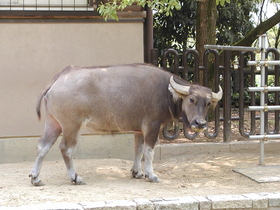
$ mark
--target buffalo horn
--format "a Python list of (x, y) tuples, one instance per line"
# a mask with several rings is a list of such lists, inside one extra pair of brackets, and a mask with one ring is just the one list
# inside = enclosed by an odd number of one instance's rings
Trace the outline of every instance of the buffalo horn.
[(171, 76), (170, 80), (170, 84), (175, 91), (179, 93), (184, 95), (188, 95), (189, 94), (189, 90), (190, 86), (186, 86), (182, 85), (179, 84), (174, 81), (173, 76)]
[(219, 92), (217, 93), (212, 92), (212, 101), (217, 101), (221, 100), (221, 99), (223, 95), (223, 91), (220, 85), (219, 87)]

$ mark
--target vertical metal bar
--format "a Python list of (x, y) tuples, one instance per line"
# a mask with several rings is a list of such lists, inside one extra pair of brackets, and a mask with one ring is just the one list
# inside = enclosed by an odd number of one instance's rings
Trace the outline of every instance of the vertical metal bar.
[(89, 0), (89, 7), (93, 7), (93, 0)]
[[(268, 133), (268, 112), (264, 112), (264, 132), (267, 133)], [(267, 85), (268, 83), (268, 67), (265, 67), (264, 65), (264, 84)], [(266, 91), (264, 94), (264, 104), (268, 104), (268, 94)], [(264, 51), (265, 57), (266, 59), (266, 54)]]
[(150, 63), (152, 61), (148, 60), (150, 59), (150, 50), (153, 49), (153, 13), (151, 9), (147, 5), (146, 8), (146, 14), (147, 14), (144, 25), (144, 60), (146, 63)]
[[(193, 71), (194, 77), (193, 82), (198, 82), (199, 66), (199, 55), (197, 51), (193, 49), (188, 49), (188, 50), (184, 52), (183, 59), (183, 65), (184, 69), (182, 77), (188, 77), (188, 63), (187, 59), (189, 54), (193, 54), (194, 56), (194, 73)], [(195, 139), (198, 134), (196, 131), (194, 134), (189, 134), (187, 129), (186, 128), (185, 124), (183, 124), (183, 132), (185, 137), (191, 140)], [(196, 78), (197, 76), (197, 80)]]
[(239, 123), (239, 131), (242, 136), (247, 137), (249, 134), (244, 131), (244, 62), (245, 64), (244, 58), (245, 52), (241, 51), (243, 52), (240, 52), (239, 65), (239, 118), (240, 116)]
[[(249, 133), (254, 134), (255, 134), (256, 116), (256, 112), (254, 111), (252, 111), (250, 112), (251, 116), (251, 132)], [(251, 70), (250, 74), (251, 76), (250, 80), (250, 85), (251, 87), (255, 87), (256, 86), (255, 83), (255, 79), (256, 75), (255, 70), (256, 67), (255, 66), (251, 66)], [(251, 92), (250, 95), (250, 105), (254, 106), (256, 104), (255, 97), (255, 93)], [(251, 54), (251, 60), (255, 60), (255, 53), (253, 52), (249, 53)]]
[[(173, 55), (174, 57), (173, 62), (174, 60), (174, 73), (175, 75), (179, 75), (179, 55), (177, 51), (173, 49), (167, 49), (169, 50), (165, 51), (164, 56), (163, 54), (162, 65), (164, 70), (167, 70), (167, 60), (168, 60), (167, 58), (169, 54)], [(176, 133), (175, 130), (179, 130), (179, 123), (176, 123), (175, 121), (174, 129), (174, 133)], [(176, 106), (176, 112), (180, 111), (179, 110), (180, 104), (178, 103), (174, 106)], [(175, 135), (175, 136), (169, 138), (174, 138), (174, 139), (178, 136)], [(165, 131), (167, 128), (167, 126), (165, 126), (164, 129)]]
[(179, 55), (177, 51), (173, 49), (170, 49), (166, 50), (163, 56), (163, 60), (162, 63), (163, 69), (167, 70), (167, 56), (170, 54), (174, 56), (174, 74), (177, 75), (179, 74)]
[[(265, 126), (264, 122), (265, 118), (264, 112), (262, 109), (260, 112), (260, 135), (264, 135), (265, 133)], [(260, 164), (261, 166), (264, 165), (264, 139), (261, 139), (260, 142)], [(262, 64), (261, 69), (261, 85), (259, 86), (264, 87), (265, 85), (265, 80), (266, 82), (265, 75), (265, 68)], [(262, 91), (261, 90), (260, 97), (260, 105), (263, 106), (264, 106), (265, 102), (265, 93)], [(264, 49), (265, 45), (265, 35), (262, 35), (261, 38), (261, 48)], [(262, 51), (261, 54), (261, 60), (265, 60), (265, 52)]]
[[(206, 50), (204, 54), (203, 60), (204, 66), (204, 72), (203, 77), (204, 85), (207, 86), (208, 86), (208, 79), (207, 75), (208, 59), (209, 53), (212, 53), (214, 56), (214, 78), (215, 92), (218, 92), (219, 88), (219, 53), (215, 50)], [(209, 134), (207, 129), (206, 133), (205, 131), (205, 136), (209, 138), (214, 138), (218, 136), (219, 130), (219, 105), (218, 103), (215, 109), (215, 131), (213, 134)]]
[(210, 50), (206, 50), (204, 53), (203, 58), (203, 64), (204, 68), (203, 73), (203, 85), (207, 87), (208, 85), (208, 57)]
[(158, 49), (154, 48), (156, 49), (151, 49), (150, 52), (150, 63), (155, 66), (158, 66)]
[[(240, 52), (240, 59), (239, 78), (239, 130), (240, 134), (244, 137), (247, 137), (255, 133), (255, 111), (252, 111), (250, 112), (251, 116), (251, 125), (250, 132), (246, 132), (244, 129), (244, 72), (245, 62), (244, 57), (246, 53), (247, 52)], [(251, 66), (251, 87), (254, 87), (255, 85), (255, 77), (254, 66)], [(251, 100), (250, 101), (251, 105), (255, 105), (255, 94), (254, 92), (250, 92), (250, 96)], [(248, 53), (251, 55), (251, 60), (254, 60), (255, 58), (253, 51)]]
[(183, 67), (182, 74), (182, 78), (186, 80), (187, 78), (188, 80), (188, 71), (189, 73), (188, 68), (188, 56), (190, 53), (190, 51), (188, 50), (186, 50), (183, 55), (182, 62)]
[[(99, 6), (101, 0), (95, 0), (96, 8), (93, 10), (97, 10), (97, 9)], [(94, 6), (93, 5), (93, 7), (94, 7)]]
[(177, 51), (176, 52), (174, 55), (174, 74), (179, 76), (179, 55)]
[(230, 61), (231, 51), (224, 51), (224, 67), (225, 65), (224, 74), (224, 105), (223, 109), (224, 121), (224, 142), (230, 142), (231, 140), (231, 65)]
[(197, 50), (191, 49), (187, 49), (189, 50), (185, 51), (183, 58), (183, 62), (184, 72), (185, 75), (181, 76), (184, 78), (182, 79), (188, 79), (184, 77), (188, 77), (188, 56), (189, 54), (193, 54), (194, 58), (194, 67), (193, 78), (193, 82), (198, 82), (198, 78), (199, 64), (199, 55)]
[(199, 82), (199, 54), (197, 50), (195, 56), (194, 54), (195, 58), (194, 69), (193, 75), (194, 73), (193, 78), (194, 82), (197, 83)]
[[(274, 134), (279, 133), (279, 120), (280, 122), (279, 117), (280, 114), (279, 110), (276, 110), (275, 113), (275, 125)], [(280, 86), (279, 83), (280, 76), (279, 65), (275, 65), (277, 66), (274, 66), (275, 76), (275, 86)], [(280, 105), (279, 102), (279, 91), (277, 92), (275, 92), (275, 103), (276, 105)], [(277, 51), (274, 47), (275, 51), (275, 60), (279, 60), (279, 51)]]
[[(274, 131), (269, 133), (273, 133), (275, 134), (279, 132), (279, 110), (275, 110)], [(274, 59), (275, 61), (279, 60), (279, 53), (277, 49), (273, 48), (268, 48), (266, 54), (266, 56), (267, 58), (269, 53), (274, 53)], [(279, 65), (275, 65), (274, 67), (275, 83), (275, 87), (279, 86)], [(279, 91), (275, 91), (277, 92), (274, 92), (275, 96), (275, 105), (279, 105)]]

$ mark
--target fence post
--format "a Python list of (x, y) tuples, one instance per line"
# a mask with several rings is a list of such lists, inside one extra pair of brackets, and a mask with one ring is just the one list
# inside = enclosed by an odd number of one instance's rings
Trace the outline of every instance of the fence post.
[(150, 52), (150, 64), (155, 65), (153, 66), (158, 66), (158, 50), (156, 47), (155, 49), (151, 49)]
[(225, 50), (224, 53), (224, 68), (225, 66), (224, 73), (224, 98), (223, 108), (224, 122), (224, 128), (223, 132), (224, 136), (223, 135), (224, 142), (230, 142), (231, 140), (231, 65), (230, 61), (231, 51)]

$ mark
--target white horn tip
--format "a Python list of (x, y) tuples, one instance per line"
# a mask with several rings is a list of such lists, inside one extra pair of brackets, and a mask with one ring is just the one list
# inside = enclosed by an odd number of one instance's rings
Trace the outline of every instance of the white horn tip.
[(217, 93), (212, 92), (212, 99), (213, 101), (217, 101), (221, 100), (223, 95), (223, 91), (220, 85), (219, 86), (219, 92)]

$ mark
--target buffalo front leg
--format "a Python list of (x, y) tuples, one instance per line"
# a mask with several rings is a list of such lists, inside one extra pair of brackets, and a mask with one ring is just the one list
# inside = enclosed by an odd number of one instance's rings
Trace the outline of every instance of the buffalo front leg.
[(75, 134), (71, 133), (73, 134), (70, 135), (69, 136), (64, 133), (60, 145), (60, 149), (66, 166), (69, 177), (72, 183), (78, 184), (82, 184), (82, 178), (78, 176), (78, 175), (75, 171), (74, 165), (73, 162), (73, 152), (75, 147), (77, 143), (78, 136), (78, 132)]
[(141, 178), (145, 178), (141, 168), (141, 161), (143, 154), (144, 149), (143, 146), (144, 141), (144, 137), (142, 132), (135, 132), (134, 135), (135, 149), (135, 158), (133, 166), (131, 170), (132, 176), (134, 178), (140, 179)]
[(150, 182), (159, 182), (159, 180), (156, 174), (154, 174), (152, 162), (153, 162), (154, 152), (154, 147), (151, 146), (147, 144), (144, 144), (144, 149), (145, 165), (145, 177), (147, 177)]
[(39, 177), (39, 175), (42, 165), (43, 161), (48, 152), (55, 142), (60, 134), (61, 134), (61, 128), (59, 124), (53, 119), (49, 118), (47, 122), (45, 124), (45, 128), (43, 136), (39, 139), (37, 149), (37, 157), (34, 165), (29, 176), (31, 179), (31, 183), (35, 186), (39, 186), (44, 185)]

